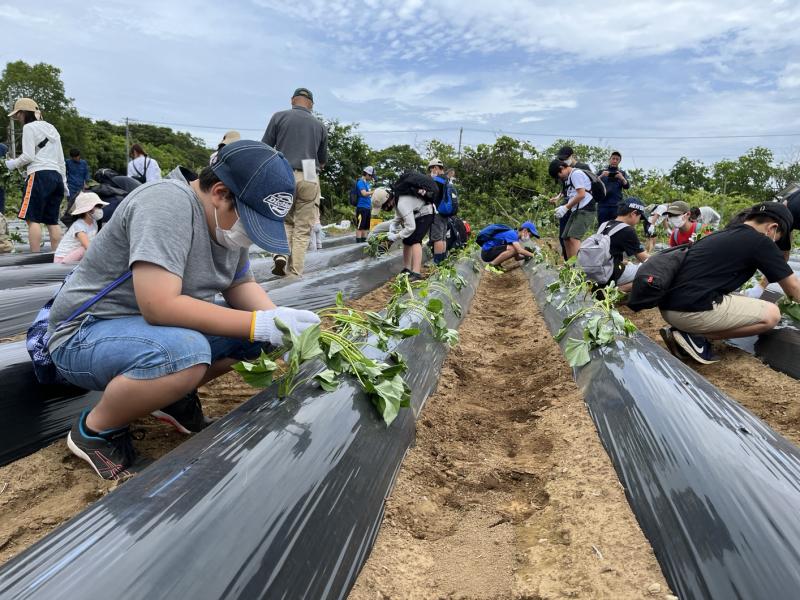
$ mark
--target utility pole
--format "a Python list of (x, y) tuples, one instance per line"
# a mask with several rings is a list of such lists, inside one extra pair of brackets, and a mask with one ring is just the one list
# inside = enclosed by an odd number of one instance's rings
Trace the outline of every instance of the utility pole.
[[(16, 156), (16, 145), (15, 124), (16, 122), (14, 117), (9, 117), (10, 145), (10, 158), (15, 160)], [(8, 99), (9, 105), (9, 113), (13, 106), (13, 97), (11, 91), (9, 91)]]
[(463, 127), (461, 127), (459, 131), (458, 150), (458, 155), (459, 161), (461, 158), (462, 137), (463, 135)]
[(125, 119), (125, 161), (127, 161), (130, 155), (130, 146), (129, 123), (129, 119), (127, 116)]

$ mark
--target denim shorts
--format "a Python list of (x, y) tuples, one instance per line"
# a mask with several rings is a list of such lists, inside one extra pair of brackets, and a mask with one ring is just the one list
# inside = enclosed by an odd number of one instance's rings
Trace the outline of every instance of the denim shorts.
[(229, 358), (239, 360), (256, 358), (267, 343), (255, 342), (234, 338), (207, 335), (193, 330), (176, 327), (150, 325), (140, 316), (110, 319), (99, 319), (89, 315), (82, 322), (78, 330), (67, 340), (50, 353), (61, 376), (71, 383), (86, 389), (102, 391), (118, 374), (133, 379), (155, 379), (184, 370), (198, 364), (209, 364), (220, 359)]

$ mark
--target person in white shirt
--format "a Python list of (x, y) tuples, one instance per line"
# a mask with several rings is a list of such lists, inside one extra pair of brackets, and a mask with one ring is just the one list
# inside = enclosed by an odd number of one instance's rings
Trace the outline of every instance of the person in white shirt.
[(77, 195), (71, 215), (79, 216), (68, 229), (54, 256), (54, 263), (67, 264), (77, 264), (84, 256), (91, 242), (98, 233), (98, 227), (97, 222), (103, 218), (103, 207), (109, 204), (101, 200), (99, 196), (92, 192), (82, 192)]
[(721, 222), (721, 215), (711, 207), (707, 206), (703, 206), (699, 207), (693, 207), (690, 212), (690, 218), (698, 223), (711, 229), (716, 231), (719, 227)]
[(9, 115), (23, 125), (22, 130), (22, 153), (15, 159), (7, 160), (5, 164), (9, 170), (26, 168), (26, 179), (18, 217), (26, 221), (28, 227), (31, 252), (40, 252), (42, 233), (40, 223), (44, 223), (49, 230), (51, 250), (55, 251), (61, 239), (61, 230), (58, 223), (61, 201), (68, 193), (64, 156), (60, 135), (53, 125), (41, 119), (39, 108), (35, 101), (29, 98), (20, 98), (15, 102), (14, 109)]
[(571, 166), (567, 162), (556, 159), (550, 163), (549, 173), (552, 178), (563, 181), (568, 202), (554, 209), (555, 215), (559, 220), (567, 214), (571, 213), (561, 236), (564, 242), (565, 255), (567, 259), (576, 256), (582, 240), (587, 233), (594, 228), (597, 213), (596, 204), (591, 193), (591, 181), (588, 175), (581, 169)]
[(127, 171), (127, 176), (133, 178), (141, 183), (144, 183), (161, 180), (162, 178), (160, 167), (156, 160), (147, 155), (142, 146), (137, 143), (132, 146), (130, 150), (130, 157), (132, 160), (128, 162)]

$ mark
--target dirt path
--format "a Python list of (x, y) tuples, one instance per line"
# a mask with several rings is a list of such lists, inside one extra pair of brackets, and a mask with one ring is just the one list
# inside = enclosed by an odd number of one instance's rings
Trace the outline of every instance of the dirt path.
[[(752, 355), (719, 342), (714, 342), (715, 351), (723, 358), (720, 362), (710, 365), (701, 365), (689, 359), (685, 362), (725, 393), (752, 412), (796, 445), (800, 445), (800, 404), (797, 399), (800, 398), (800, 381), (773, 370)], [(658, 331), (665, 323), (657, 309), (648, 310), (635, 313), (623, 307), (622, 312), (638, 326), (640, 330), (665, 348)]]
[(349, 599), (356, 600), (419, 598), (518, 599), (581, 598), (668, 598), (669, 591), (647, 541), (639, 529), (561, 353), (544, 325), (522, 272), (516, 271), (505, 275), (484, 277), (469, 315), (460, 328), (461, 342), (445, 362), (436, 394), (430, 398), (419, 421), (416, 446), (409, 452), (386, 508), (386, 515), (377, 543)]
[[(68, 451), (65, 442), (61, 440), (27, 457), (0, 468), (0, 565), (46, 535), (61, 523), (69, 519), (121, 484), (102, 480), (83, 462)], [(222, 417), (258, 392), (243, 382), (237, 374), (230, 373), (199, 389), (205, 413), (212, 417)], [(134, 443), (143, 455), (155, 458), (162, 456), (177, 446), (187, 438), (151, 417), (134, 423), (133, 427), (144, 431), (145, 438)], [(364, 310), (381, 310), (391, 295), (388, 286), (383, 286), (348, 305)]]

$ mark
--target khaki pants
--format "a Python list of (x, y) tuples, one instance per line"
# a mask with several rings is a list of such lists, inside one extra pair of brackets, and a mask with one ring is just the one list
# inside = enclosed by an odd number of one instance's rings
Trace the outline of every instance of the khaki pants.
[(290, 253), (287, 265), (291, 274), (303, 275), (305, 256), (309, 243), (311, 228), (315, 222), (320, 200), (320, 187), (318, 182), (314, 183), (305, 181), (302, 172), (295, 169), (294, 173), (296, 185), (294, 203), (285, 218), (285, 227)]
[(661, 311), (662, 316), (666, 322), (681, 331), (694, 334), (706, 334), (753, 325), (762, 321), (766, 310), (769, 306), (769, 302), (740, 295), (728, 294), (723, 296), (721, 302), (714, 305), (713, 309), (708, 311), (686, 312), (666, 310)]

